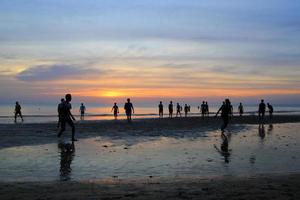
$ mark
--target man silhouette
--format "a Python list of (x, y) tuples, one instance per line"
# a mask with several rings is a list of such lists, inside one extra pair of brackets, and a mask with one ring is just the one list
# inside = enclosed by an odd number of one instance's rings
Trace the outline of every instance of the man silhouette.
[(127, 100), (127, 103), (125, 103), (124, 107), (128, 122), (131, 122), (132, 119), (131, 118), (132, 113), (134, 113), (134, 108), (131, 102), (130, 101), (129, 97)]
[(58, 116), (58, 122), (57, 127), (58, 129), (62, 120), (62, 110), (65, 100), (64, 98), (61, 98), (61, 103), (59, 103), (57, 108)]
[(264, 120), (265, 113), (266, 107), (266, 106), (263, 99), (262, 99), (260, 104), (259, 105), (259, 112), (258, 110), (259, 116), (259, 120)]
[(113, 110), (115, 120), (116, 120), (119, 112), (119, 109), (116, 102), (115, 102), (113, 107), (112, 108), (111, 113)]
[(20, 116), (20, 117), (23, 123), (23, 120), (24, 122), (23, 117), (21, 111), (21, 107), (18, 101), (17, 101), (15, 105), (15, 108), (14, 115), (15, 113), (14, 117), (15, 121), (14, 119), (15, 124), (17, 121), (17, 117)]
[(72, 107), (70, 101), (71, 103), (72, 98), (71, 94), (66, 94), (65, 99), (65, 101), (62, 108), (61, 117), (62, 115), (61, 122), (61, 128), (58, 134), (58, 137), (60, 137), (65, 130), (66, 123), (70, 124), (69, 125), (72, 129), (72, 141), (77, 141), (77, 139), (75, 139), (75, 126), (73, 122), (73, 119), (75, 122), (75, 119), (71, 112)]
[(229, 121), (229, 116), (231, 112), (231, 107), (229, 99), (226, 99), (224, 103), (223, 101), (223, 104), (219, 109), (216, 114), (215, 117), (217, 117), (217, 116), (221, 110), (221, 117), (223, 121), (223, 125), (221, 127), (222, 133), (223, 133), (225, 129), (228, 125)]
[(79, 110), (80, 110), (80, 119), (83, 120), (84, 120), (84, 117), (86, 108), (82, 102)]
[(158, 106), (159, 110), (159, 117), (162, 118), (163, 118), (163, 105), (161, 100)]
[(170, 103), (168, 107), (169, 111), (169, 118), (172, 118), (173, 116), (173, 104), (171, 100)]
[(181, 118), (181, 112), (182, 108), (179, 103), (177, 103), (177, 107), (175, 108), (177, 108), (176, 117), (178, 117), (178, 113)]
[(267, 104), (268, 110), (269, 112), (269, 116), (271, 120), (273, 117), (273, 112), (274, 110), (272, 105), (268, 103)]
[(238, 107), (238, 111), (240, 116), (242, 116), (244, 112), (244, 109), (242, 103), (240, 103)]
[(186, 118), (189, 111), (189, 107), (186, 103), (184, 107), (185, 116)]

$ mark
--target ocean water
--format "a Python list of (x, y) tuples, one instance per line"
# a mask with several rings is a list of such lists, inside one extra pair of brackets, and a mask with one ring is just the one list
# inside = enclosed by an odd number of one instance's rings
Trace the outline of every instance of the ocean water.
[[(22, 105), (22, 113), (24, 117), (24, 123), (38, 123), (53, 122), (57, 121), (57, 105)], [(92, 106), (86, 105), (86, 115), (85, 120), (109, 120), (113, 119), (113, 114), (111, 111), (112, 107), (104, 106)], [(151, 107), (147, 106), (140, 106), (135, 108), (134, 118), (151, 118), (158, 117), (158, 107), (156, 106)], [(0, 123), (13, 123), (14, 121), (13, 117), (14, 113), (14, 105), (0, 105)], [(300, 105), (273, 105), (274, 107), (275, 114), (300, 114)], [(244, 109), (245, 115), (253, 115), (258, 109), (256, 105), (244, 105)], [(191, 111), (188, 116), (199, 116), (200, 112), (197, 106), (191, 106)], [(75, 117), (79, 120), (79, 104), (72, 104), (73, 107), (72, 112)], [(218, 109), (220, 105), (210, 105), (209, 110), (211, 114), (215, 113)], [(123, 105), (119, 105), (120, 114), (119, 115), (119, 119), (124, 119), (125, 115)], [(237, 115), (237, 109), (238, 105), (234, 105), (234, 111)], [(166, 104), (164, 112), (166, 116), (168, 113), (167, 107)]]

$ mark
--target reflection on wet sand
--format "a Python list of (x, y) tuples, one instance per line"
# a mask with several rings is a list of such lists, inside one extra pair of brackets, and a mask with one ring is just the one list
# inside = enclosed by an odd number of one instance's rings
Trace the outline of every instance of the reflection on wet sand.
[(272, 134), (273, 130), (273, 124), (269, 124), (267, 132), (268, 135)]
[(266, 139), (265, 138), (265, 129), (264, 124), (259, 124), (259, 126), (258, 130), (259, 136), (261, 139), (262, 140)]
[[(230, 151), (228, 145), (229, 147), (229, 141), (228, 136), (226, 136), (223, 132), (221, 135), (222, 142), (220, 148), (218, 148), (215, 144), (214, 146), (216, 149), (224, 158), (225, 163), (229, 163)], [(231, 134), (229, 134), (230, 136), (231, 138)]]
[(71, 164), (75, 156), (75, 146), (73, 141), (70, 145), (70, 143), (66, 143), (62, 142), (58, 144), (58, 148), (60, 149), (60, 180), (65, 181), (70, 180), (71, 178), (71, 173), (72, 171)]

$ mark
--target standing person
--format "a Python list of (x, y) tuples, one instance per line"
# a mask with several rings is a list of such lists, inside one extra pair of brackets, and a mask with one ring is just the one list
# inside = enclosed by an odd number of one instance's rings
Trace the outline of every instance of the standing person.
[(60, 137), (65, 130), (66, 123), (70, 124), (69, 125), (72, 129), (72, 141), (77, 141), (77, 139), (75, 139), (75, 126), (73, 122), (75, 119), (71, 112), (72, 107), (70, 101), (71, 103), (72, 98), (71, 94), (66, 94), (65, 99), (65, 103), (64, 101), (63, 106), (61, 112), (61, 128), (58, 134), (58, 137)]
[(230, 101), (229, 100), (229, 104), (230, 110), (229, 118), (230, 120), (233, 116), (233, 107)]
[(205, 107), (205, 101), (203, 101), (201, 105), (201, 112), (202, 118), (204, 118), (206, 110)]
[(205, 107), (206, 115), (209, 116), (209, 108), (207, 100), (205, 103)]
[(258, 110), (259, 116), (259, 120), (264, 120), (265, 113), (266, 107), (266, 106), (263, 99), (262, 99), (260, 104), (259, 105), (259, 112)]
[(240, 116), (242, 116), (244, 112), (244, 109), (242, 104), (241, 101), (238, 107), (238, 111)]
[(185, 116), (186, 118), (189, 111), (189, 107), (186, 103), (184, 107)]
[(159, 117), (162, 118), (163, 118), (163, 105), (161, 100), (158, 106), (159, 110)]
[(170, 103), (168, 107), (169, 111), (169, 118), (172, 118), (173, 116), (173, 104), (171, 100)]
[(14, 122), (16, 123), (17, 121), (17, 117), (20, 116), (20, 117), (23, 123), (23, 120), (24, 122), (23, 117), (21, 111), (21, 107), (18, 101), (16, 101), (14, 115), (14, 120), (15, 118)]
[(57, 108), (58, 116), (58, 122), (57, 127), (58, 129), (60, 125), (62, 120), (62, 111), (65, 100), (64, 98), (61, 98), (61, 103), (59, 103)]
[(181, 112), (182, 108), (179, 103), (177, 103), (177, 107), (175, 108), (177, 108), (176, 117), (178, 116), (178, 113), (181, 118)]
[(125, 103), (124, 107), (126, 114), (128, 122), (131, 122), (132, 119), (131, 118), (132, 113), (134, 113), (134, 108), (131, 102), (130, 103), (130, 99), (128, 98), (126, 103)]
[(113, 107), (112, 108), (111, 113), (113, 110), (115, 120), (117, 120), (118, 112), (119, 114), (119, 109), (116, 102), (115, 102)]
[(228, 126), (229, 120), (229, 116), (231, 112), (231, 108), (229, 99), (226, 99), (224, 103), (223, 101), (223, 104), (219, 109), (216, 114), (215, 116), (216, 118), (219, 113), (221, 110), (221, 117), (223, 121), (223, 125), (221, 127), (222, 133), (223, 135), (224, 129)]
[(267, 104), (268, 110), (269, 112), (269, 116), (271, 120), (273, 117), (273, 112), (274, 110), (272, 105), (268, 103)]
[(84, 120), (84, 117), (86, 108), (82, 102), (79, 110), (80, 110), (80, 119), (83, 120)]

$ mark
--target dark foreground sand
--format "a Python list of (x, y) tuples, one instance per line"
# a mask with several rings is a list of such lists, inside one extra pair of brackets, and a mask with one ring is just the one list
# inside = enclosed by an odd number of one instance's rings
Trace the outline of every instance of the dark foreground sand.
[(104, 199), (110, 200), (119, 199), (207, 199), (209, 200), (226, 199), (236, 200), (249, 199), (257, 200), (262, 199), (295, 200), (300, 199), (300, 175), (297, 174), (282, 176), (276, 175), (265, 177), (248, 178), (234, 177), (206, 179), (179, 179), (163, 180), (153, 179), (133, 181), (112, 180), (92, 181), (84, 183), (76, 182), (54, 182), (32, 183), (0, 183), (0, 200), (13, 199), (29, 199), (27, 200), (40, 199)]

